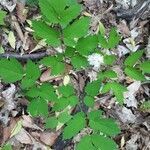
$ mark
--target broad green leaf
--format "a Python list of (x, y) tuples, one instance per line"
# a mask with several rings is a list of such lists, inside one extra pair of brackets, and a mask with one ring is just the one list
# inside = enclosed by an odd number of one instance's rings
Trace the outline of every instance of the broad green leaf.
[(5, 18), (7, 13), (4, 11), (0, 10), (0, 25), (4, 25), (5, 23), (4, 22), (4, 18)]
[(57, 101), (57, 96), (54, 88), (51, 84), (47, 83), (45, 83), (41, 85), (39, 89), (39, 96), (46, 100), (55, 101), (53, 102)]
[(96, 80), (98, 81), (93, 81), (92, 83), (88, 83), (86, 87), (85, 86), (85, 90), (87, 94), (94, 97), (95, 96), (99, 93), (101, 83), (100, 80)]
[(46, 119), (45, 124), (45, 128), (48, 128), (53, 129), (57, 127), (58, 121), (56, 117), (50, 117)]
[(1, 148), (0, 146), (0, 150), (13, 150), (11, 144), (7, 143), (8, 144), (6, 144)]
[(102, 48), (106, 48), (107, 49), (108, 48), (108, 44), (107, 40), (104, 35), (100, 34), (98, 36), (98, 40), (100, 45)]
[(29, 103), (27, 111), (34, 117), (41, 116), (46, 117), (48, 114), (48, 106), (47, 102), (43, 99), (42, 98), (38, 98), (34, 100), (33, 100)]
[(87, 135), (82, 138), (81, 139), (79, 143), (77, 144), (76, 149), (77, 150), (97, 150), (97, 148), (93, 145), (92, 140), (90, 135)]
[(140, 69), (145, 73), (150, 73), (150, 61), (146, 61), (144, 62), (140, 65)]
[(105, 93), (110, 91), (111, 90), (114, 94), (116, 96), (117, 100), (120, 104), (123, 104), (124, 100), (123, 102), (124, 98), (124, 95), (123, 97), (124, 92), (128, 91), (127, 90), (127, 88), (116, 82), (111, 82), (113, 83), (108, 83), (104, 85), (101, 91), (101, 93)]
[(74, 68), (78, 70), (78, 69), (85, 68), (87, 67), (88, 63), (87, 59), (84, 57), (80, 55), (77, 55), (71, 58), (71, 62)]
[(22, 65), (15, 59), (9, 59), (11, 60), (5, 59), (1, 59), (0, 62), (0, 76), (4, 81), (9, 83), (13, 83), (22, 79), (24, 73), (23, 70)]
[(65, 69), (65, 64), (62, 62), (63, 61), (58, 58), (60, 57), (50, 56), (48, 57), (46, 57), (41, 60), (40, 63), (48, 67), (51, 67), (52, 73), (52, 75), (56, 75), (64, 73)]
[(88, 113), (88, 119), (91, 120), (99, 120), (102, 116), (102, 111), (100, 110), (95, 110)]
[(69, 121), (72, 117), (69, 113), (68, 115), (68, 112), (64, 112), (62, 113), (58, 116), (58, 120), (60, 123), (64, 123), (64, 124)]
[(89, 96), (86, 96), (84, 99), (84, 103), (89, 107), (94, 107), (94, 98)]
[(33, 21), (32, 23), (33, 29), (35, 32), (34, 34), (39, 37), (46, 40), (46, 43), (50, 45), (55, 47), (59, 46), (61, 42), (60, 41), (59, 32), (49, 26), (45, 23), (41, 21)]
[(114, 120), (110, 119), (104, 119), (106, 118), (102, 119), (102, 118), (100, 119), (90, 120), (89, 124), (92, 129), (96, 131), (99, 131), (109, 136), (114, 136), (118, 134), (119, 132), (120, 134), (120, 130), (118, 126)]
[(68, 97), (70, 102), (69, 103), (71, 107), (72, 105), (72, 107), (77, 105), (79, 101), (77, 97), (78, 96), (70, 96), (71, 97)]
[(117, 145), (112, 139), (99, 135), (94, 134), (96, 135), (91, 135), (91, 139), (93, 144), (96, 148), (98, 150), (118, 150)]
[(54, 105), (53, 108), (54, 111), (60, 111), (65, 109), (69, 104), (69, 98), (67, 98), (61, 97), (63, 98), (59, 98)]
[(106, 70), (108, 71), (103, 72), (103, 76), (107, 78), (117, 78), (117, 73), (115, 71), (111, 70)]
[(135, 68), (129, 66), (125, 68), (125, 72), (126, 74), (127, 75), (132, 78), (136, 80), (143, 81), (145, 80), (145, 78), (141, 71), (140, 71)]
[(66, 97), (70, 96), (74, 94), (74, 90), (72, 86), (70, 85), (66, 85), (68, 86), (60, 86), (58, 89), (58, 90), (60, 93), (61, 95), (62, 93), (62, 96)]
[(103, 85), (101, 92), (103, 94), (109, 92), (111, 89), (111, 83), (105, 83), (107, 84)]
[(55, 89), (52, 87), (53, 86), (48, 83), (45, 83), (43, 84), (39, 87), (33, 87), (26, 92), (26, 96), (33, 98), (41, 97), (42, 98), (48, 101), (55, 101), (53, 102), (57, 101), (57, 96), (55, 92)]
[(141, 51), (137, 51), (133, 53), (129, 56), (126, 58), (124, 62), (125, 66), (130, 66), (131, 67), (135, 65), (138, 60), (142, 57), (144, 51), (142, 49)]
[(127, 90), (127, 88), (120, 84), (116, 82), (112, 82), (111, 85), (111, 89), (113, 92), (117, 100), (120, 104), (123, 104), (124, 100), (124, 92), (128, 91)]
[(39, 78), (40, 74), (40, 70), (38, 66), (39, 65), (37, 65), (31, 61), (28, 61), (26, 67), (25, 75), (26, 73), (26, 75), (23, 79), (21, 83), (21, 85), (23, 89), (28, 88), (34, 85), (37, 79)]
[(105, 55), (104, 58), (104, 63), (107, 65), (113, 65), (116, 60), (116, 56), (114, 55)]
[(61, 15), (60, 24), (63, 26), (61, 27), (66, 27), (69, 23), (79, 15), (81, 10), (81, 6), (80, 5), (76, 3), (77, 4), (71, 5), (61, 13)]
[(120, 37), (115, 28), (112, 28), (109, 35), (108, 42), (108, 48), (112, 49), (113, 48), (114, 48), (118, 45), (121, 38)]
[[(58, 23), (59, 21), (58, 15), (57, 14), (55, 10), (51, 5), (51, 0), (46, 0), (42, 1), (44, 0), (39, 0), (39, 3), (40, 9), (42, 13), (47, 19), (49, 22), (54, 23)], [(59, 1), (57, 0), (56, 0), (57, 2)]]
[(75, 51), (75, 49), (71, 47), (67, 47), (67, 49), (66, 49), (64, 54), (65, 56), (70, 58), (74, 56), (75, 54), (76, 49)]
[(66, 28), (63, 31), (64, 37), (64, 41), (66, 45), (71, 47), (75, 47), (76, 43), (77, 43), (78, 39), (86, 35), (87, 35), (89, 27), (90, 19), (87, 17), (83, 17), (74, 22)]
[(82, 55), (87, 55), (94, 51), (94, 50), (97, 46), (98, 44), (98, 40), (96, 35), (92, 36), (88, 36), (84, 38), (79, 39), (79, 40), (76, 46), (76, 50)]
[(81, 7), (77, 2), (72, 5), (71, 4), (68, 0), (48, 0), (42, 1), (44, 0), (39, 0), (39, 5), (42, 13), (50, 23), (59, 23), (63, 26), (61, 27), (66, 27), (70, 22), (71, 21), (77, 17), (80, 13), (81, 9)]
[(63, 139), (69, 139), (76, 135), (77, 133), (78, 135), (78, 132), (82, 130), (85, 126), (86, 125), (85, 118), (84, 114), (81, 112), (79, 113), (78, 113), (75, 115), (74, 116), (67, 124), (68, 125), (64, 128), (63, 135)]

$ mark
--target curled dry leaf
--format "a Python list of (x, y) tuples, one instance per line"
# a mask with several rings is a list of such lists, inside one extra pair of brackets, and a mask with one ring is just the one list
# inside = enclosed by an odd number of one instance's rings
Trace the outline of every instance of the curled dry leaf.
[(33, 129), (43, 131), (42, 129), (35, 124), (34, 124), (32, 119), (29, 115), (27, 116), (28, 115), (24, 115), (22, 116), (23, 120), (22, 121), (22, 125), (23, 127)]
[(62, 76), (61, 75), (57, 76), (51, 76), (51, 69), (50, 68), (45, 71), (43, 73), (40, 78), (40, 81), (43, 82), (49, 81), (52, 80), (58, 79), (58, 80), (62, 78)]
[(133, 107), (137, 108), (137, 101), (135, 97), (137, 92), (138, 92), (139, 89), (141, 85), (141, 82), (140, 81), (136, 81), (134, 82), (127, 87), (128, 91), (124, 93), (125, 100), (125, 104), (126, 103), (128, 107)]

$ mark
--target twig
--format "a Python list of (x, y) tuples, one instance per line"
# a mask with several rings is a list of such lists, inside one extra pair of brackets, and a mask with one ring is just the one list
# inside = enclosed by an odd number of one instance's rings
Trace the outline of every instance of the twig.
[(42, 58), (48, 55), (47, 54), (46, 52), (40, 52), (38, 53), (30, 54), (26, 54), (22, 55), (15, 53), (8, 53), (0, 54), (0, 58), (16, 58), (18, 60), (22, 61), (33, 60), (37, 60)]

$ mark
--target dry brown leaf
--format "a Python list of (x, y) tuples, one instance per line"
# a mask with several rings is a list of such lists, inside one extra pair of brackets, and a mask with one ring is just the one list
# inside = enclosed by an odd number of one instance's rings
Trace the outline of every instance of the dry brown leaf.
[(56, 138), (57, 140), (58, 134), (59, 133), (49, 132), (43, 132), (42, 134), (41, 132), (40, 140), (47, 145), (52, 146), (55, 142)]
[(15, 126), (17, 122), (14, 118), (11, 118), (9, 126), (4, 128), (3, 130), (3, 134), (2, 143), (4, 143), (8, 140), (11, 135), (11, 132)]
[(33, 144), (34, 139), (33, 138), (26, 130), (22, 128), (21, 130), (15, 137), (20, 143), (25, 144)]
[(21, 3), (22, 2), (17, 2), (17, 6), (16, 9), (17, 15), (21, 23), (24, 23), (26, 19), (27, 15), (27, 10), (25, 8), (25, 4)]
[(23, 114), (22, 119), (23, 117), (22, 126), (26, 128), (34, 129), (38, 130), (43, 131), (42, 129), (35, 124), (34, 125), (32, 118), (28, 115), (29, 116), (25, 115), (24, 115)]
[(60, 79), (64, 76), (61, 75), (57, 76), (51, 76), (51, 69), (50, 68), (48, 69), (42, 73), (41, 78), (40, 76), (40, 81), (43, 82), (44, 82), (57, 79), (59, 80)]

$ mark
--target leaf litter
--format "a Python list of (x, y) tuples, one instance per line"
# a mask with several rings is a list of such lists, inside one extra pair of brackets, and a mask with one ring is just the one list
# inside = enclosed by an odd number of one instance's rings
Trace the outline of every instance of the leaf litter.
[[(139, 105), (149, 98), (149, 85), (147, 84), (143, 85), (141, 82), (133, 81), (128, 80), (127, 85), (128, 91), (124, 94), (125, 102), (125, 106), (123, 107), (116, 106), (114, 99), (108, 94), (98, 100), (95, 107), (99, 108), (101, 107), (104, 109), (106, 116), (113, 116), (118, 120), (121, 125), (122, 129), (129, 134), (128, 138), (124, 138), (125, 143), (122, 147), (128, 150), (133, 149), (135, 150), (140, 149), (150, 149), (150, 138), (146, 135), (143, 134), (149, 131), (150, 127), (149, 122), (148, 113), (144, 114), (139, 108)], [(95, 0), (83, 0), (84, 5), (86, 13), (92, 17), (93, 21), (91, 24), (91, 32), (98, 32), (99, 28), (99, 22), (101, 22), (107, 27), (105, 32), (108, 34), (109, 32), (109, 27), (113, 26), (117, 26), (119, 31), (123, 37), (123, 41), (114, 51), (115, 55), (119, 55), (120, 58), (124, 57), (130, 53), (136, 51), (142, 45), (147, 45), (147, 52), (146, 57), (150, 59), (150, 36), (149, 39), (147, 33), (148, 27), (148, 22), (143, 26), (140, 25), (141, 20), (139, 18), (138, 22), (134, 19), (130, 24), (124, 19), (118, 19), (113, 10), (117, 9), (114, 7), (122, 7), (127, 10), (130, 7), (134, 7), (138, 2), (135, 0), (131, 2), (126, 0), (121, 1), (119, 0), (115, 0), (116, 4), (112, 2), (103, 0), (99, 1)], [(1, 88), (0, 100), (1, 104), (0, 106), (1, 110), (0, 121), (4, 123), (2, 128), (5, 130), (3, 134), (4, 142), (9, 141), (15, 146), (19, 143), (19, 145), (23, 146), (24, 148), (29, 145), (33, 145), (31, 149), (37, 149), (39, 148), (47, 150), (47, 146), (53, 146), (54, 143), (59, 134), (52, 131), (48, 131), (44, 130), (44, 126), (42, 120), (37, 118), (34, 120), (28, 115), (27, 115), (23, 105), (23, 112), (21, 109), (21, 114), (17, 112), (17, 118), (22, 118), (21, 126), (17, 124), (19, 120), (13, 121), (12, 115), (13, 110), (18, 111), (16, 107), (18, 102), (15, 94), (19, 88), (12, 84), (9, 88)], [(1, 46), (3, 47), (5, 51), (12, 51), (16, 52), (25, 53), (37, 52), (45, 49), (49, 49), (46, 44), (42, 41), (33, 41), (31, 36), (32, 34), (31, 30), (25, 33), (25, 29), (31, 27), (25, 22), (26, 16), (30, 20), (37, 16), (37, 8), (31, 8), (28, 6), (24, 6), (24, 4), (18, 4), (13, 1), (2, 0), (0, 3), (0, 8), (3, 8), (10, 16), (10, 12), (15, 12), (17, 15), (13, 17), (17, 22), (13, 23), (15, 31), (10, 26), (9, 33), (2, 29), (2, 35), (0, 35)], [(56, 77), (51, 75), (51, 70), (45, 70), (40, 79), (41, 82), (49, 81), (57, 84), (61, 81), (61, 77)], [(121, 72), (120, 66), (118, 63), (117, 66), (113, 66), (113, 70), (115, 70), (119, 76), (119, 81), (124, 82), (126, 80), (123, 72)], [(100, 67), (103, 59), (100, 59), (95, 62), (95, 57), (94, 59), (94, 63), (91, 57), (91, 63), (96, 69)], [(97, 76), (96, 73), (89, 70), (87, 75), (90, 77), (91, 81), (96, 79)], [(78, 141), (82, 136), (86, 134), (86, 128), (74, 140), (74, 142)], [(81, 91), (84, 87), (84, 78), (80, 76), (81, 79), (80, 86), (77, 85), (76, 88), (80, 87)], [(6, 24), (11, 24), (11, 21), (6, 20)], [(142, 124), (146, 128), (139, 128)], [(147, 43), (145, 43), (144, 37), (146, 37)], [(124, 126), (128, 126), (130, 128), (124, 128)], [(16, 132), (11, 133), (12, 129)], [(9, 38), (7, 38), (7, 34), (9, 34)], [(57, 51), (61, 51), (60, 47)], [(72, 144), (67, 148), (72, 147)], [(145, 90), (141, 91), (143, 87)], [(10, 124), (8, 123), (12, 123), (12, 128)], [(20, 11), (21, 8), (24, 11)], [(103, 14), (104, 11), (107, 14)], [(58, 78), (60, 80), (55, 80)], [(125, 134), (122, 132), (123, 136)], [(14, 136), (11, 138), (12, 134)], [(145, 97), (144, 95), (148, 95)]]

